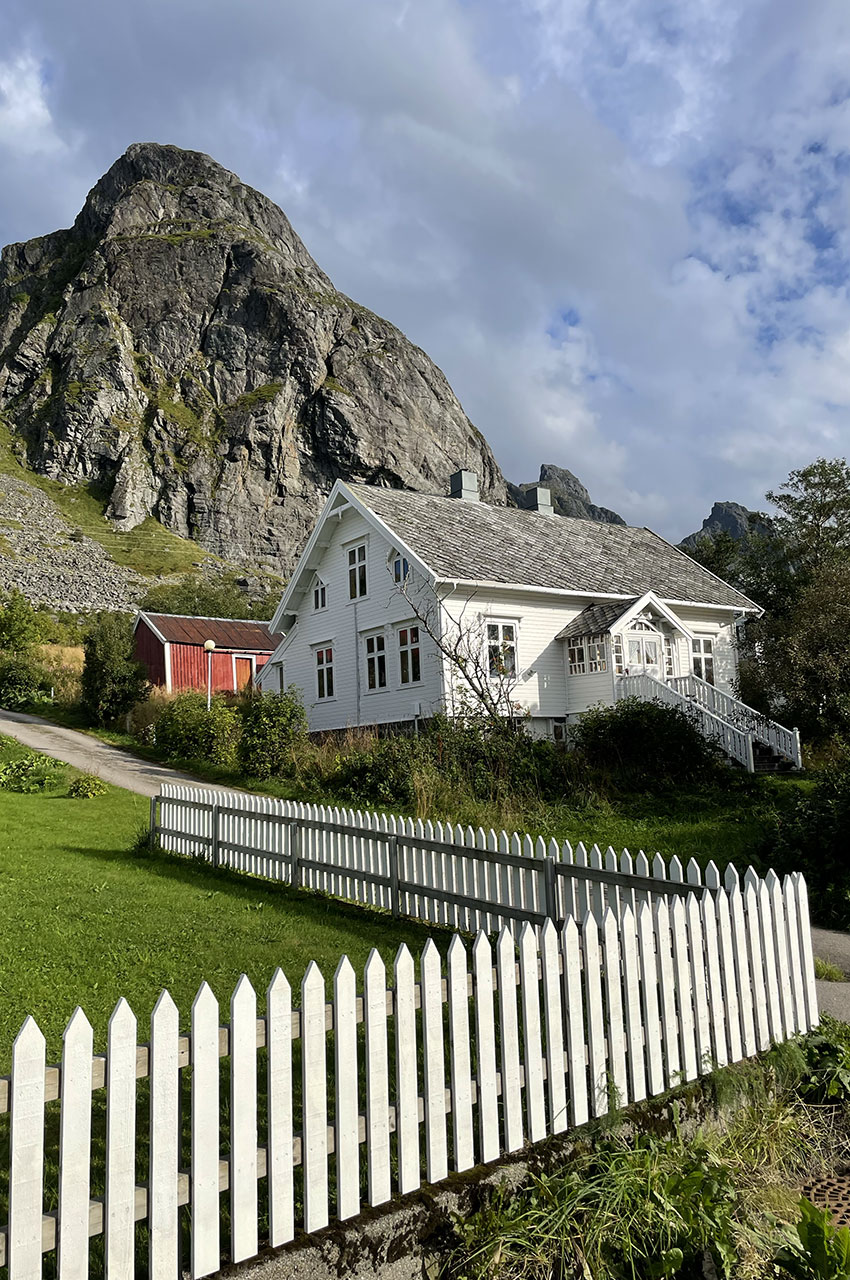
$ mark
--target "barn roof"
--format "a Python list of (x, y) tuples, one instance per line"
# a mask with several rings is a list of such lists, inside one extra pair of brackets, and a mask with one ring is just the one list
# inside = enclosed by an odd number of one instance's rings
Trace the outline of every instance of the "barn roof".
[(609, 524), (402, 490), (352, 483), (341, 485), (390, 529), (439, 580), (500, 584), (597, 595), (638, 597), (648, 591), (667, 601), (697, 603), (760, 611), (758, 605), (649, 529)]
[(245, 652), (272, 652), (282, 637), (271, 632), (268, 624), (254, 620), (238, 620), (219, 618), (209, 618), (141, 612), (138, 621), (144, 619), (158, 636), (165, 641), (174, 643), (203, 646), (207, 639), (213, 640), (217, 648), (238, 650)]

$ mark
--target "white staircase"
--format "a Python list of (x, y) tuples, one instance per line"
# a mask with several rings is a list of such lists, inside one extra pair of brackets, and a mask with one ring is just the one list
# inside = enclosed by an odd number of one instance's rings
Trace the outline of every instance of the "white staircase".
[(704, 737), (717, 742), (728, 756), (750, 772), (764, 772), (783, 767), (802, 768), (802, 762), (799, 730), (787, 728), (767, 718), (737, 699), (694, 675), (674, 677), (661, 681), (648, 674), (618, 676), (615, 683), (615, 700), (631, 697), (658, 701), (686, 709)]

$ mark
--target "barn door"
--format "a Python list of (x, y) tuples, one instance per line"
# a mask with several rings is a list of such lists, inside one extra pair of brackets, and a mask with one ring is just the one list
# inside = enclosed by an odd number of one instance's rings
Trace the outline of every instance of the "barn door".
[(236, 688), (239, 693), (251, 686), (252, 681), (252, 660), (249, 658), (236, 656), (235, 660), (236, 672)]

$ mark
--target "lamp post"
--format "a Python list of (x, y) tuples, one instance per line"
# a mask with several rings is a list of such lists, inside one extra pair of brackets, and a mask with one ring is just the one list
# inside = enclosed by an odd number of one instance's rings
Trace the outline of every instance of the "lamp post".
[(204, 646), (207, 656), (207, 710), (209, 713), (211, 706), (211, 664), (212, 654), (216, 647), (215, 643), (211, 638), (205, 641)]

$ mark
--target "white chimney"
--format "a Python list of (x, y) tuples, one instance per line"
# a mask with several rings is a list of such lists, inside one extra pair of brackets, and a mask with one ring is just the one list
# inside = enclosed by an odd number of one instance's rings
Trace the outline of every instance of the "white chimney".
[(550, 516), (554, 516), (554, 510), (551, 498), (551, 493), (550, 488), (538, 485), (527, 491), (528, 500), (530, 509), (543, 515)]
[(469, 502), (480, 502), (477, 474), (464, 469), (453, 474), (450, 478), (450, 497)]

